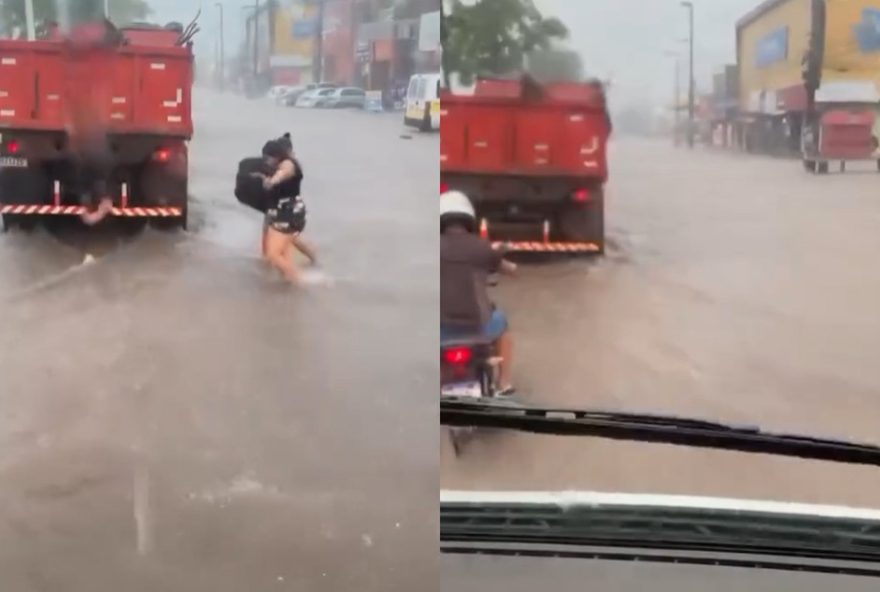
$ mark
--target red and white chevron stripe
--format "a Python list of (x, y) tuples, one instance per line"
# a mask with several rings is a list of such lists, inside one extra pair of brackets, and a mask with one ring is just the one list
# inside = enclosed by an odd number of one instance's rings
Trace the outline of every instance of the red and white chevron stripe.
[[(81, 215), (87, 212), (88, 208), (81, 206), (32, 205), (18, 205), (9, 204), (0, 206), (0, 214), (31, 215)], [(130, 207), (128, 208), (116, 208), (112, 209), (112, 215), (122, 217), (180, 217), (184, 214), (182, 208), (174, 207)]]

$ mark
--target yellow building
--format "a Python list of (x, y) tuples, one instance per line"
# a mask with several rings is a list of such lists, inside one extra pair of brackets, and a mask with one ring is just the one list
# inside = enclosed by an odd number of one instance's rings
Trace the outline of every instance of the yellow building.
[(806, 96), (803, 86), (803, 59), (810, 47), (814, 26), (824, 26), (825, 46), (821, 87), (817, 92), (817, 101), (875, 102), (880, 100), (880, 0), (825, 0), (825, 18), (822, 24), (821, 13), (815, 13), (815, 0), (767, 0), (737, 24), (737, 60), (739, 68), (739, 107), (743, 112), (772, 114), (801, 109)]
[(280, 0), (277, 5), (273, 19), (273, 48), (270, 60), (275, 84), (304, 84), (312, 81), (319, 22), (318, 6), (314, 1), (304, 0)]

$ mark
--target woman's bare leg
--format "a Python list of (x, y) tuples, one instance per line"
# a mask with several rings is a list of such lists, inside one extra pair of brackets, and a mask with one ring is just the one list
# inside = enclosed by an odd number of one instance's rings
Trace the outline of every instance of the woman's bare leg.
[(285, 279), (295, 284), (299, 284), (301, 279), (299, 270), (295, 266), (292, 255), (290, 237), (273, 229), (270, 227), (267, 232), (267, 247), (268, 253), (267, 257), (270, 263), (283, 275)]
[(317, 255), (315, 249), (303, 238), (301, 234), (291, 236), (291, 244), (300, 252), (309, 259), (311, 265), (317, 265)]

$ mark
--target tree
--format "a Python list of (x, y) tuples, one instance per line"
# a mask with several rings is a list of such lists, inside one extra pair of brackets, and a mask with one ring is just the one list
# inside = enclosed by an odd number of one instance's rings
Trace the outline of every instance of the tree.
[(459, 0), (452, 0), (450, 14), (445, 14), (442, 25), (444, 66), (449, 73), (455, 72), (463, 84), (471, 84), (476, 77), (488, 75), (504, 76), (523, 71), (526, 56), (536, 50), (550, 48), (554, 40), (565, 39), (568, 34), (567, 28), (556, 18), (544, 18), (535, 6), (533, 0), (481, 0), (471, 5), (465, 5)]
[(527, 57), (527, 72), (536, 80), (542, 83), (565, 82), (578, 82), (584, 80), (584, 67), (580, 55), (573, 51), (561, 49), (541, 49), (530, 53)]
[[(68, 7), (70, 11), (70, 16), (73, 21), (83, 21), (98, 18), (103, 14), (103, 0), (33, 0), (34, 10), (34, 17), (37, 24), (60, 20), (58, 12), (59, 5)], [(115, 23), (122, 24), (144, 19), (152, 12), (146, 0), (110, 0), (110, 17)], [(6, 23), (7, 30), (25, 27), (25, 0), (0, 0), (0, 22)]]

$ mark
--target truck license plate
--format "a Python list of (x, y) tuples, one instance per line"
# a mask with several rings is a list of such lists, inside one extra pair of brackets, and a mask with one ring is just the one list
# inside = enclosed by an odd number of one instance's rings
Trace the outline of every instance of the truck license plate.
[(0, 168), (28, 168), (28, 162), (26, 158), (10, 157), (0, 157)]
[(462, 383), (446, 385), (441, 387), (441, 396), (446, 397), (480, 398), (482, 394), (481, 386), (479, 382), (471, 382), (467, 383)]

